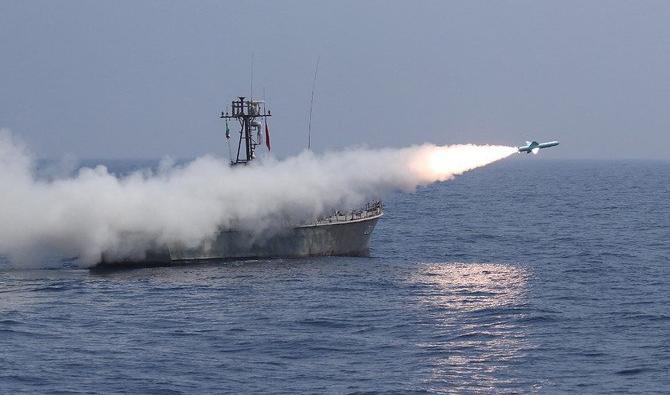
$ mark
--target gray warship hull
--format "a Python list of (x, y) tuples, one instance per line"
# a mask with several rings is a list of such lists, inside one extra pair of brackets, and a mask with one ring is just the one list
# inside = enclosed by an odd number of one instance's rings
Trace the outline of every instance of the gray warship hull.
[(370, 217), (339, 222), (310, 224), (278, 231), (270, 236), (255, 236), (251, 233), (236, 231), (228, 231), (220, 232), (214, 241), (194, 249), (170, 248), (169, 252), (171, 261), (181, 261), (223, 259), (287, 258), (296, 257), (337, 255), (360, 256), (368, 255), (371, 235), (379, 216)]
[(369, 252), (371, 235), (379, 219), (383, 214), (380, 207), (378, 210), (340, 216), (336, 215), (319, 220), (314, 223), (275, 231), (270, 234), (260, 235), (236, 230), (220, 231), (214, 239), (195, 248), (186, 248), (175, 245), (167, 248), (149, 251), (145, 259), (138, 261), (112, 261), (103, 259), (96, 268), (127, 266), (147, 266), (181, 264), (214, 260), (228, 261), (278, 258), (293, 258), (313, 256), (368, 256)]

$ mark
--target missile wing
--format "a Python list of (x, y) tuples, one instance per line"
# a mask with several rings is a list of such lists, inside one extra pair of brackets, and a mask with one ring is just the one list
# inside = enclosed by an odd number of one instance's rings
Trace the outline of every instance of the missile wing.
[(542, 143), (538, 143), (537, 141), (527, 141), (525, 146), (518, 147), (518, 151), (521, 152), (537, 154), (537, 152), (541, 149), (547, 148), (559, 145), (559, 141), (554, 141)]

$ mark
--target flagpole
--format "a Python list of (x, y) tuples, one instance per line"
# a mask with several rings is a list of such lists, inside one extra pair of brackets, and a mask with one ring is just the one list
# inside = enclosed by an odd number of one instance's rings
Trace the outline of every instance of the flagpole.
[(233, 163), (232, 158), (232, 152), (230, 142), (230, 133), (227, 118), (226, 121), (226, 135), (225, 133), (229, 154), (229, 160), (231, 163), (232, 164)]

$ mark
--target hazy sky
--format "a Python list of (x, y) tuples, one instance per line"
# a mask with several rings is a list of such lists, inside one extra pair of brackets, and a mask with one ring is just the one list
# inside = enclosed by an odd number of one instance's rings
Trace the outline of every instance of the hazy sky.
[(254, 90), (260, 96), (264, 89), (274, 115), (270, 123), (275, 154), (284, 157), (306, 147), (309, 99), (316, 58), (321, 57), (313, 117), (313, 147), (318, 151), (362, 144), (372, 147), (401, 146), (416, 143), (484, 143), (518, 145), (528, 139), (560, 139), (561, 145), (545, 157), (584, 158), (670, 158), (670, 1), (194, 1), (0, 1), (0, 125), (22, 137), (42, 157), (60, 157), (68, 153), (80, 158), (157, 158), (167, 155), (184, 158), (207, 153), (226, 154), (223, 122), (217, 116), (235, 95), (249, 95), (251, 56), (255, 57)]

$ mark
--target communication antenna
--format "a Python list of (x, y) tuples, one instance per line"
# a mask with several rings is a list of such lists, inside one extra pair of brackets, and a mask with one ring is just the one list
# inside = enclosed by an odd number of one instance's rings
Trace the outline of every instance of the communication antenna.
[(252, 52), (251, 56), (250, 75), (250, 99), (253, 100), (253, 87), (254, 67), (254, 53)]
[(318, 71), (320, 56), (317, 58), (314, 76), (311, 93), (310, 107), (309, 111), (308, 130), (308, 150), (312, 149), (311, 148), (311, 125), (312, 115), (314, 96)]

